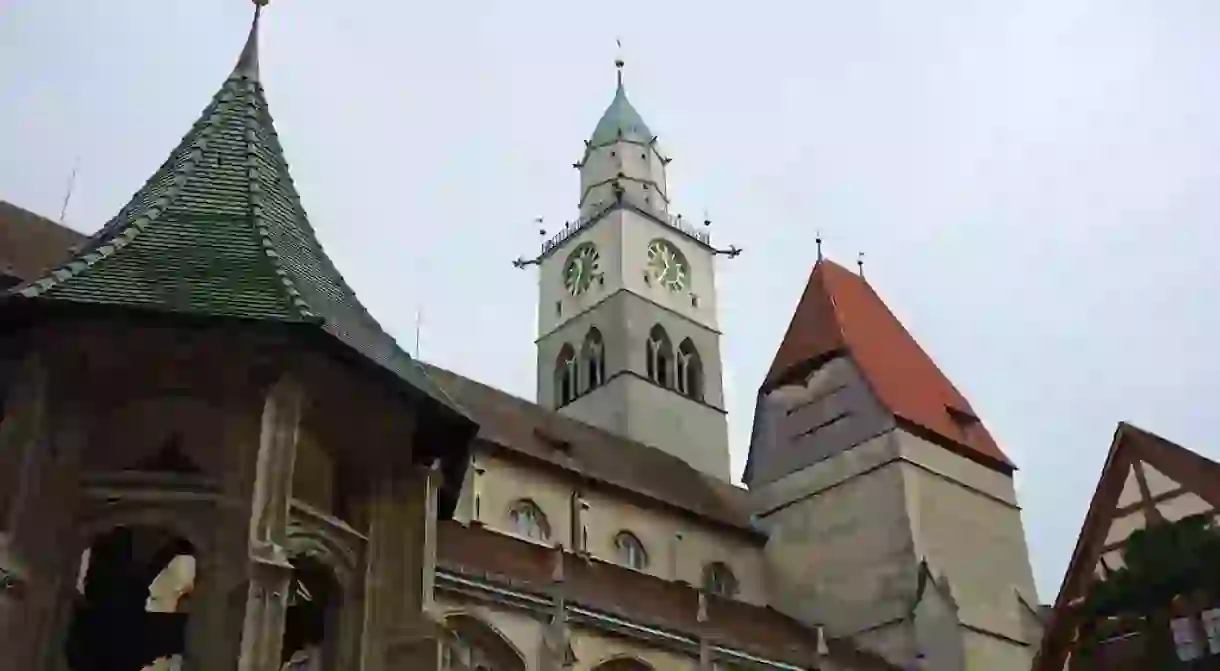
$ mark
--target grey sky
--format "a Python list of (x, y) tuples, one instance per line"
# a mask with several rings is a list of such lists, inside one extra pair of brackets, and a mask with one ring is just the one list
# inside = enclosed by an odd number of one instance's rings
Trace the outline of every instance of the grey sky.
[[(695, 2), (431, 2), (277, 0), (267, 11), (262, 43), (262, 75), (298, 188), (325, 247), (368, 307), (410, 350), (417, 307), (423, 307), (423, 358), (532, 399), (537, 277), (508, 263), (538, 246), (535, 216), (554, 226), (574, 217), (578, 180), (572, 165), (613, 91), (614, 38), (625, 41), (629, 96), (674, 159), (670, 176), (677, 212), (712, 213), (714, 241), (747, 249), (718, 268), (735, 473), (744, 460), (754, 395), (814, 261), (813, 239), (820, 228), (829, 254), (847, 266), (865, 249), (867, 275), (888, 304), (972, 402), (1014, 461), (1042, 599), (1053, 599), (1117, 421), (1128, 420), (1219, 459), (1214, 420), (1220, 396), (1216, 260), (1220, 239), (1220, 5), (1206, 0), (1134, 0)], [(116, 212), (163, 160), (230, 71), (248, 26), (251, 4), (243, 0), (0, 0), (0, 197), (54, 218), (75, 158), (81, 165), (67, 223), (90, 233)]]

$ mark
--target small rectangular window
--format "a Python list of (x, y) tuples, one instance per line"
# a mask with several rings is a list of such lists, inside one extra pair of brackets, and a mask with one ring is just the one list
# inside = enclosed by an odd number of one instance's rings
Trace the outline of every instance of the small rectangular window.
[(1212, 654), (1220, 654), (1220, 607), (1204, 611), (1201, 615), (1204, 629), (1208, 642), (1209, 649)]
[(1201, 644), (1196, 635), (1195, 624), (1191, 618), (1177, 618), (1171, 621), (1171, 629), (1178, 657), (1182, 661), (1191, 661), (1202, 656)]

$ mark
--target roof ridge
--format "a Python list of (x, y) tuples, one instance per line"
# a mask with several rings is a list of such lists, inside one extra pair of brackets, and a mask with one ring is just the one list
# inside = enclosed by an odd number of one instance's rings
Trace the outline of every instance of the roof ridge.
[[(265, 256), (287, 295), (288, 301), (296, 310), (299, 316), (305, 319), (321, 319), (305, 299), (288, 271), (284, 266), (272, 240), (269, 226), (263, 215), (262, 185), (259, 180), (262, 174), (258, 164), (258, 153), (248, 149), (246, 157), (248, 208), (253, 231), (257, 236)], [(246, 111), (244, 121), (247, 143), (261, 131), (258, 106), (255, 94), (261, 92), (261, 85), (258, 80), (257, 51), (257, 29), (261, 5), (256, 5), (255, 19), (245, 48), (234, 71), (226, 81), (225, 86), (236, 79), (245, 86), (247, 97), (244, 104)], [(253, 58), (252, 63), (247, 63), (247, 58)], [(292, 183), (291, 175), (286, 178)], [(295, 194), (295, 184), (291, 190)]]
[[(429, 367), (473, 383), (491, 391), (510, 398), (519, 403), (530, 406), (561, 422), (566, 422), (579, 427), (583, 430), (588, 430), (624, 443), (629, 443), (649, 450), (685, 467), (695, 474), (709, 481), (718, 483), (722, 482), (700, 471), (681, 458), (653, 445), (639, 441), (633, 439), (573, 417), (562, 414), (556, 410), (549, 409), (536, 402), (467, 376), (434, 364), (420, 361), (421, 367)], [(725, 483), (732, 485), (731, 481)]]

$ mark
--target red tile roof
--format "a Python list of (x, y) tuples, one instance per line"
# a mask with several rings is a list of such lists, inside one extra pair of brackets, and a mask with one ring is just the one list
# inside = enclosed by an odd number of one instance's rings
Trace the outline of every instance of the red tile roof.
[(864, 278), (831, 261), (821, 260), (815, 266), (763, 385), (763, 391), (802, 378), (835, 356), (850, 356), (879, 401), (900, 420), (980, 463), (1008, 472), (1014, 468), (966, 400), (908, 332)]
[[(593, 558), (584, 558), (564, 552), (565, 598), (580, 606), (696, 638), (704, 631), (714, 644), (811, 669), (816, 657), (816, 632), (773, 609), (728, 599), (708, 597), (708, 621), (698, 622), (699, 590), (687, 584), (668, 581)], [(544, 594), (551, 590), (555, 550), (476, 526), (464, 526), (454, 521), (440, 524), (437, 555), (439, 567), (470, 577), (479, 578), (533, 593)], [(874, 653), (859, 649), (850, 640), (834, 639), (827, 641), (831, 658), (852, 671), (891, 670), (898, 668)]]

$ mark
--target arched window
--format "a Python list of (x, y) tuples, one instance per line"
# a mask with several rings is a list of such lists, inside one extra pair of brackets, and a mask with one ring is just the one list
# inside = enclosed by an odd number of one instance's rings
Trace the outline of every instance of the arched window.
[(703, 589), (711, 594), (727, 598), (735, 595), (738, 587), (737, 580), (727, 565), (721, 562), (713, 562), (705, 566), (703, 573)]
[(519, 535), (541, 541), (549, 541), (551, 532), (546, 517), (537, 505), (530, 500), (522, 499), (515, 503), (509, 511), (509, 517), (514, 531)]
[(699, 401), (703, 401), (703, 371), (700, 356), (692, 341), (688, 337), (679, 346), (676, 359), (676, 386), (678, 391), (683, 394)]
[(619, 657), (599, 664), (595, 667), (593, 671), (653, 671), (652, 667), (637, 659), (629, 657)]
[(643, 570), (648, 564), (647, 554), (641, 541), (633, 533), (626, 531), (621, 531), (616, 535), (614, 544), (619, 562), (633, 569)]
[(604, 341), (599, 330), (595, 327), (590, 329), (585, 339), (582, 349), (582, 358), (584, 370), (584, 376), (585, 390), (592, 390), (602, 385), (605, 381), (605, 360)]
[(660, 386), (668, 388), (672, 386), (673, 350), (671, 342), (665, 330), (659, 324), (654, 326), (650, 332), (647, 347), (647, 354), (646, 369), (649, 379)]
[(555, 366), (555, 385), (557, 406), (563, 406), (575, 399), (577, 392), (577, 377), (576, 354), (574, 348), (569, 344), (565, 343), (558, 354)]
[(442, 644), (442, 657), (441, 670), (446, 671), (524, 671), (526, 666), (522, 655), (502, 634), (480, 619), (467, 614), (454, 614), (444, 619), (445, 634)]
[(107, 668), (143, 668), (151, 665), (163, 668), (180, 664), (186, 653), (190, 596), (197, 582), (195, 550), (190, 543), (170, 530), (151, 526), (119, 526), (95, 537), (88, 549), (82, 553), (77, 583), (78, 592), (73, 607), (64, 649), (68, 669), (77, 670)]

